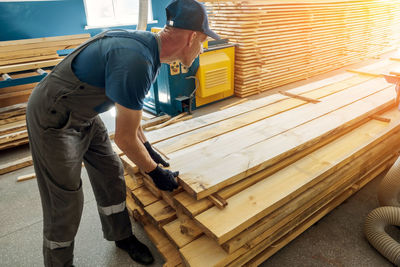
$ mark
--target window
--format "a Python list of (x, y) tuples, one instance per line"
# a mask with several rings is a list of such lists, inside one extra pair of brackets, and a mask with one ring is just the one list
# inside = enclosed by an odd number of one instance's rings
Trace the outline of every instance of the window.
[[(114, 26), (131, 25), (135, 25), (138, 23), (139, 9), (139, 0), (84, 0), (87, 22), (86, 28), (111, 27)], [(153, 22), (153, 17), (151, 4), (151, 0), (148, 0), (148, 22)]]

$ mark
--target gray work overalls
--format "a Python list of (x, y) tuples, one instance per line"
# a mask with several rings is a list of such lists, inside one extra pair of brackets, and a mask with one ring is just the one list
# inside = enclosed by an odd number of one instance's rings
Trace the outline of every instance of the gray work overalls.
[(72, 62), (76, 55), (89, 44), (98, 39), (104, 37), (107, 33), (102, 33), (90, 39), (79, 47), (56, 66), (53, 70), (34, 90), (29, 99), (27, 110), (27, 124), (32, 155), (43, 208), (43, 229), (44, 233), (43, 249), (45, 266), (71, 266), (73, 259), (74, 238), (76, 234), (81, 217), (83, 206), (83, 197), (81, 177), (82, 160), (87, 170), (97, 203), (104, 235), (107, 240), (119, 240), (129, 237), (132, 233), (131, 225), (125, 204), (126, 192), (122, 165), (118, 156), (112, 149), (106, 128), (94, 108), (109, 100), (105, 95), (105, 89), (92, 86), (79, 80), (74, 74), (71, 67)]

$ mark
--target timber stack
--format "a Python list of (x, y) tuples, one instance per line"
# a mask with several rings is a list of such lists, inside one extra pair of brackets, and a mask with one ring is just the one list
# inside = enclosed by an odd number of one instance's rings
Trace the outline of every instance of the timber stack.
[(172, 193), (159, 191), (147, 176), (126, 158), (122, 157), (127, 174), (127, 206), (133, 218), (141, 223), (151, 239), (165, 258), (165, 266), (256, 266), (264, 261), (393, 164), (400, 150), (400, 113), (394, 106), (394, 87), (383, 79), (380, 74), (390, 72), (400, 67), (400, 63), (393, 60), (384, 60), (352, 72), (348, 72), (292, 89), (286, 94), (276, 94), (242, 103), (236, 106), (147, 133), (148, 140), (169, 158), (171, 169), (180, 171), (179, 180), (181, 187)]
[(79, 34), (77, 35), (71, 35), (52, 37), (5, 41), (0, 42), (0, 146), (0, 150), (28, 143), (25, 118), (26, 103), (33, 89), (36, 85), (38, 81), (50, 72), (53, 67), (61, 61), (63, 57), (58, 55), (57, 51), (74, 48), (85, 41), (90, 38), (90, 34)]
[(400, 6), (397, 0), (382, 1), (376, 0), (321, 0), (299, 1), (289, 0), (271, 1), (249, 0), (205, 0), (209, 13), (210, 27), (223, 37), (227, 38), (238, 45), (235, 51), (235, 95), (244, 97), (292, 82), (330, 71), (368, 58), (375, 57), (396, 48), (400, 42)]

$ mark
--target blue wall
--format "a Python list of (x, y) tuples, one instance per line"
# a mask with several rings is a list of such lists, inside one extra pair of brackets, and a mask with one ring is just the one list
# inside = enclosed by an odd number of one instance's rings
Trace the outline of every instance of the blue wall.
[[(32, 1), (10, 2), (0, 2), (0, 41), (13, 40), (54, 36), (87, 33), (94, 35), (106, 29), (95, 29), (85, 30), (86, 22), (85, 10), (83, 0), (59, 0), (57, 1)], [(163, 27), (165, 23), (165, 7), (171, 0), (152, 0), (153, 18), (159, 22), (156, 24), (148, 24), (148, 30), (153, 26)], [(120, 28), (135, 29), (136, 25), (124, 27), (117, 27)]]

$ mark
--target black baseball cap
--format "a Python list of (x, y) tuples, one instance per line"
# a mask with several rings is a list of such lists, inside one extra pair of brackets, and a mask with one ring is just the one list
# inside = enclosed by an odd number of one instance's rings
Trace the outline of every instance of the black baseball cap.
[(194, 0), (173, 0), (166, 8), (166, 13), (167, 21), (166, 25), (178, 28), (190, 30), (197, 31), (201, 32), (217, 40), (221, 38), (214, 32), (209, 28), (208, 21), (207, 13), (204, 5)]

